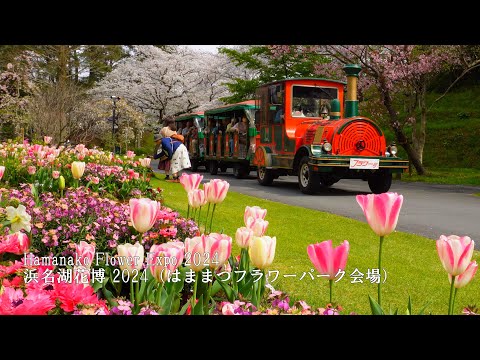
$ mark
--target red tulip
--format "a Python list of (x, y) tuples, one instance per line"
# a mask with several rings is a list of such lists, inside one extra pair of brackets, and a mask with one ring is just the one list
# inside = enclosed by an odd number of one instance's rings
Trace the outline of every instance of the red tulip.
[(346, 239), (340, 246), (333, 248), (331, 239), (317, 244), (312, 244), (307, 247), (307, 252), (310, 259), (314, 266), (321, 275), (328, 275), (328, 279), (334, 280), (339, 271), (345, 269), (349, 250), (349, 243)]
[(399, 195), (396, 193), (389, 192), (390, 193), (361, 195), (357, 195), (356, 199), (363, 211), (366, 217), (368, 223), (374, 232), (379, 236), (386, 236), (395, 230), (397, 223), (399, 214), (403, 201), (403, 195)]

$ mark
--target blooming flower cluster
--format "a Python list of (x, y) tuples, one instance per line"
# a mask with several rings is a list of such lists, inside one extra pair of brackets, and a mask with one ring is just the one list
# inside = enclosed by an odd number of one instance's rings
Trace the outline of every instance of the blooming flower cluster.
[[(45, 256), (51, 253), (64, 256), (72, 255), (76, 244), (83, 240), (96, 244), (97, 251), (113, 251), (119, 243), (129, 242), (139, 237), (133, 233), (130, 220), (130, 210), (129, 205), (101, 197), (97, 194), (84, 188), (73, 189), (66, 192), (63, 198), (56, 197), (51, 193), (43, 193), (40, 197), (42, 205), (36, 206), (34, 197), (29, 186), (23, 186), (18, 190), (0, 189), (0, 194), (3, 200), (12, 205), (25, 204), (27, 216), (31, 216), (32, 250), (38, 255)], [(161, 243), (171, 240), (183, 240), (189, 236), (195, 236), (199, 230), (195, 223), (180, 217), (178, 213), (168, 208), (162, 207), (158, 213), (153, 228), (147, 233), (142, 241), (147, 248), (156, 243)], [(0, 213), (5, 212), (4, 208), (0, 208)], [(8, 231), (8, 225), (4, 229)]]

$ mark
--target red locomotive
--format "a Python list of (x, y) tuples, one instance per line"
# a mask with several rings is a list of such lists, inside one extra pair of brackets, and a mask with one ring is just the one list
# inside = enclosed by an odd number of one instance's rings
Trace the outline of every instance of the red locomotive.
[(311, 195), (322, 187), (327, 187), (344, 178), (367, 180), (371, 191), (376, 194), (390, 190), (393, 173), (402, 173), (408, 169), (408, 161), (396, 157), (397, 150), (395, 144), (387, 146), (384, 134), (377, 124), (370, 119), (358, 115), (357, 85), (358, 75), (361, 70), (359, 65), (348, 65), (344, 67), (347, 76), (347, 91), (344, 103), (344, 82), (317, 78), (286, 79), (263, 85), (257, 89), (256, 99), (236, 104), (231, 104), (205, 111), (205, 128), (198, 127), (198, 148), (189, 148), (194, 164), (203, 164), (215, 175), (219, 168), (223, 171), (233, 166), (235, 177), (240, 178), (246, 176), (251, 170), (256, 169), (258, 182), (262, 185), (270, 185), (277, 177), (288, 175), (298, 176), (300, 190)]

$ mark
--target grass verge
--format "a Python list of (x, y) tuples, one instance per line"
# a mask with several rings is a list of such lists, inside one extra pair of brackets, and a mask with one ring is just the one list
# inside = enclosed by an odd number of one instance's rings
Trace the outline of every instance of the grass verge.
[(460, 168), (438, 168), (440, 169), (428, 170), (427, 175), (421, 176), (417, 175), (415, 170), (413, 170), (412, 174), (402, 174), (401, 180), (404, 181), (442, 184), (465, 185), (480, 186), (480, 169)]
[[(267, 209), (267, 218), (269, 225), (266, 235), (277, 237), (276, 255), (271, 270), (278, 270), (280, 275), (272, 285), (290, 294), (291, 300), (306, 300), (311, 306), (324, 307), (329, 299), (328, 281), (322, 278), (311, 279), (308, 274), (313, 268), (305, 248), (310, 244), (331, 239), (336, 247), (345, 238), (350, 244), (350, 252), (344, 277), (334, 284), (333, 301), (342, 305), (346, 313), (371, 314), (367, 295), (376, 298), (377, 286), (366, 279), (368, 270), (377, 267), (379, 240), (366, 223), (314, 210), (273, 202), (229, 191), (224, 202), (218, 205), (214, 219), (212, 231), (225, 233), (233, 237), (237, 228), (243, 226), (243, 215), (245, 207), (257, 205)], [(448, 309), (449, 286), (448, 277), (439, 260), (434, 240), (398, 231), (385, 238), (383, 249), (383, 266), (387, 272), (387, 278), (382, 287), (382, 300), (384, 308), (399, 308), (399, 314), (404, 314), (407, 306), (408, 296), (412, 296), (414, 313), (428, 302), (427, 313), (438, 314), (446, 314)], [(187, 212), (187, 196), (181, 184), (152, 179), (152, 185), (162, 187), (165, 205), (175, 209), (185, 216)], [(459, 314), (464, 306), (471, 304), (480, 304), (477, 291), (478, 276), (468, 286), (459, 290), (456, 298), (455, 313)], [(356, 269), (364, 274), (363, 283), (350, 283), (353, 279), (350, 275)], [(235, 244), (231, 250), (234, 255), (239, 255), (239, 249)], [(479, 260), (479, 252), (474, 252), (473, 260)], [(352, 207), (358, 206), (352, 196)], [(294, 273), (297, 277), (283, 277)], [(299, 280), (305, 271), (308, 275)], [(207, 209), (202, 209), (204, 219)], [(401, 212), (399, 222), (402, 222)]]

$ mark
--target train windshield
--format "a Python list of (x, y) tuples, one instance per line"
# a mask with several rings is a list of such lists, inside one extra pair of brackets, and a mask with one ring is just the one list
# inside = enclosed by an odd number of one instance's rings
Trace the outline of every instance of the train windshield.
[(338, 90), (334, 88), (307, 86), (303, 86), (293, 85), (292, 107), (291, 111), (293, 117), (320, 117), (321, 111), (325, 106), (330, 111), (330, 101), (337, 98), (338, 94), (337, 95)]

